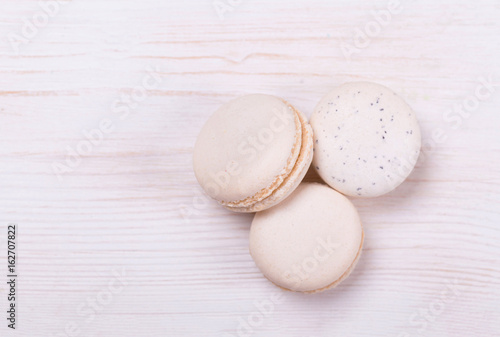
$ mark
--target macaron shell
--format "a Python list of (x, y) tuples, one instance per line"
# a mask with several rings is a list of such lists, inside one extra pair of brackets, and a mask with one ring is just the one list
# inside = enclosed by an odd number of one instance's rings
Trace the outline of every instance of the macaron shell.
[(364, 232), (362, 229), (362, 236), (361, 241), (358, 252), (357, 253), (355, 259), (351, 265), (344, 273), (341, 277), (332, 283), (327, 286), (326, 287), (311, 291), (306, 291), (306, 293), (316, 293), (324, 291), (330, 289), (334, 288), (349, 276), (355, 268), (361, 256), (363, 244), (364, 242)]
[(313, 153), (313, 134), (312, 127), (307, 123), (307, 119), (304, 114), (297, 110), (295, 110), (299, 118), (302, 125), (302, 144), (299, 156), (294, 167), (288, 176), (284, 180), (280, 186), (268, 197), (248, 207), (225, 207), (233, 211), (249, 213), (250, 212), (258, 212), (276, 205), (290, 195), (298, 186), (305, 176), (312, 161)]
[[(240, 200), (232, 202), (226, 202), (222, 201), (220, 202), (223, 206), (234, 207), (250, 207), (263, 200), (269, 197), (287, 178), (293, 170), (299, 157), (302, 146), (302, 131), (303, 129), (301, 125), (300, 119), (296, 113), (295, 115), (295, 124), (296, 128), (295, 143), (291, 151), (291, 155), (289, 157), (285, 167), (281, 171), (275, 178), (273, 182), (268, 186), (264, 188), (256, 194), (250, 197)], [(294, 107), (288, 106), (290, 108), (295, 111)]]
[(270, 95), (254, 94), (240, 97), (227, 103), (221, 107), (211, 116), (202, 129), (196, 143), (193, 156), (193, 163), (194, 171), (198, 181), (208, 195), (223, 204), (230, 204), (237, 205), (244, 201), (243, 205), (251, 204), (264, 198), (272, 192), (273, 186), (277, 187), (292, 169), (300, 151), (301, 135), (301, 127), (300, 122), (293, 109), (279, 98)]
[[(341, 277), (332, 283), (322, 288), (310, 291), (303, 291), (303, 293), (312, 294), (321, 292), (334, 288), (350, 275), (354, 269), (358, 262), (361, 256), (363, 243), (364, 243), (364, 230), (362, 233), (362, 237), (360, 246), (358, 252), (354, 261), (348, 269), (344, 273)], [(275, 285), (284, 290), (288, 291), (292, 291), (292, 290), (285, 288), (282, 287), (274, 283)]]
[(312, 183), (302, 183), (293, 194), (274, 207), (256, 214), (252, 223), (250, 234), (250, 252), (257, 266), (270, 281), (283, 288), (290, 290), (304, 292), (314, 292), (323, 290), (337, 284), (353, 266), (359, 256), (363, 240), (363, 233), (361, 223), (357, 212), (351, 202), (344, 196), (325, 185)]
[(333, 90), (322, 99), (312, 114), (311, 122), (315, 135), (313, 166), (324, 181), (337, 190), (349, 196), (373, 197), (388, 193), (402, 183), (411, 172), (417, 160), (420, 151), (421, 141), (420, 129), (414, 112), (404, 101), (391, 90), (379, 84), (364, 82), (354, 82), (345, 84)]

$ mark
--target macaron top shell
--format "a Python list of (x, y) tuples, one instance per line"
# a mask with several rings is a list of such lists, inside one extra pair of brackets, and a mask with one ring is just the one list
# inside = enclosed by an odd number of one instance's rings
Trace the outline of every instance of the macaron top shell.
[(405, 101), (389, 89), (379, 84), (364, 82), (354, 82), (345, 84), (332, 90), (320, 101), (312, 115), (310, 123), (313, 128), (315, 137), (313, 165), (323, 180), (338, 191), (351, 196), (372, 197), (384, 194), (392, 190), (404, 181), (414, 167), (420, 150), (421, 142), (420, 130), (415, 114)]
[(312, 161), (313, 153), (313, 134), (311, 126), (307, 123), (307, 119), (304, 114), (297, 110), (295, 111), (300, 120), (302, 128), (302, 137), (301, 148), (297, 159), (295, 165), (288, 175), (283, 181), (268, 197), (249, 206), (243, 207), (236, 207), (224, 206), (232, 211), (241, 212), (258, 212), (276, 205), (290, 195), (297, 187), (305, 176)]
[(350, 270), (359, 255), (363, 240), (363, 233), (361, 223), (357, 212), (352, 204), (346, 197), (325, 185), (313, 183), (302, 183), (289, 197), (276, 206), (256, 214), (252, 223), (250, 234), (250, 252), (257, 266), (270, 281), (283, 288), (295, 291), (312, 292), (325, 289), (342, 279)]
[(223, 204), (237, 203), (256, 196), (256, 201), (265, 197), (265, 189), (275, 184), (279, 184), (291, 170), (299, 154), (301, 139), (301, 126), (295, 111), (281, 99), (273, 96), (260, 94), (254, 94), (237, 98), (223, 105), (211, 116), (202, 129), (199, 135), (194, 149), (193, 164), (196, 177), (200, 184), (210, 196)]

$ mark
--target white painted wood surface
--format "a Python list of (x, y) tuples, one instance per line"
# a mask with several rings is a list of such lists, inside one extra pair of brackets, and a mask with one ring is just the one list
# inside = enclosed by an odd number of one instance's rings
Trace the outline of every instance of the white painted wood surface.
[[(387, 10), (388, 1), (266, 1), (260, 0), (224, 1), (235, 6), (220, 19), (211, 0), (184, 1), (76, 0), (59, 4), (45, 25), (38, 0), (3, 0), (0, 13), (0, 250), (5, 255), (7, 223), (18, 223), (19, 270), (17, 331), (7, 330), (6, 258), (0, 258), (0, 336), (239, 336), (275, 336), (500, 336), (500, 137), (500, 86), (479, 92), (482, 98), (467, 118), (448, 111), (474, 96), (481, 76), (500, 84), (500, 3), (496, 0), (401, 1), (401, 11), (378, 31), (371, 11)], [(285, 293), (282, 301), (260, 318), (256, 304), (271, 300), (280, 291), (261, 276), (248, 253), (248, 230), (253, 215), (234, 214), (204, 199), (191, 170), (191, 155), (196, 136), (206, 119), (219, 105), (241, 94), (260, 92), (281, 96), (309, 115), (318, 101), (333, 86), (352, 80), (370, 80), (386, 85), (401, 94), (418, 114), (426, 146), (416, 170), (400, 188), (386, 196), (367, 200), (355, 199), (366, 230), (365, 250), (356, 271), (339, 288), (317, 295)], [(148, 68), (159, 74), (162, 82), (151, 88), (125, 119), (117, 109), (148, 76)], [(97, 128), (103, 119), (109, 119), (115, 129), (98, 144), (85, 149), (83, 132)], [(74, 149), (88, 151), (68, 173), (55, 174), (54, 165), (66, 163), (68, 147)], [(369, 41), (356, 41), (359, 51), (346, 58), (340, 47), (354, 44), (357, 30), (371, 29)], [(35, 34), (26, 28), (36, 15), (40, 15)], [(113, 273), (125, 274), (123, 283)], [(251, 315), (252, 327), (243, 328)], [(446, 291), (454, 283), (456, 292)]]

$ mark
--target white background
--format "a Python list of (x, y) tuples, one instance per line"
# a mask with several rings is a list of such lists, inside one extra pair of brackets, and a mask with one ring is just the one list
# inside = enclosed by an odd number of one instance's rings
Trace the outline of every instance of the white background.
[[(474, 96), (481, 77), (500, 84), (500, 3), (496, 0), (401, 1), (401, 11), (377, 25), (372, 11), (388, 10), (388, 1), (280, 1), (244, 0), (220, 18), (211, 0), (111, 0), (72, 0), (53, 7), (53, 1), (42, 0), (52, 15), (44, 14), (37, 0), (2, 0), (0, 14), (0, 253), (6, 254), (6, 229), (8, 222), (18, 223), (18, 328), (14, 333), (7, 328), (6, 313), (0, 315), (0, 336), (237, 336), (239, 327), (241, 336), (392, 336), (500, 336), (500, 136), (500, 85), (479, 100)], [(248, 253), (248, 234), (252, 216), (232, 213), (204, 198), (192, 171), (191, 155), (198, 132), (211, 113), (228, 100), (247, 93), (267, 93), (283, 97), (309, 116), (320, 98), (334, 86), (353, 80), (375, 81), (396, 90), (416, 111), (422, 128), (424, 149), (416, 169), (405, 183), (385, 197), (353, 200), (360, 213), (366, 232), (364, 253), (354, 273), (337, 288), (314, 296), (285, 292), (283, 300), (262, 316), (255, 306), (282, 292), (261, 275)], [(115, 129), (89, 148), (83, 133), (97, 128), (103, 119), (109, 119)], [(6, 258), (0, 257), (0, 312), (7, 311)], [(148, 68), (162, 81), (147, 90), (144, 99), (137, 99), (141, 84), (148, 79)], [(126, 119), (122, 117), (127, 103), (134, 105)], [(67, 153), (79, 149), (86, 153), (78, 158)], [(369, 39), (355, 39), (367, 29)], [(447, 292), (448, 284), (456, 284), (455, 292)], [(125, 274), (122, 286), (115, 273)], [(28, 29), (35, 15), (35, 31)], [(352, 54), (341, 50), (358, 47)], [(317, 180), (311, 173), (306, 180)]]

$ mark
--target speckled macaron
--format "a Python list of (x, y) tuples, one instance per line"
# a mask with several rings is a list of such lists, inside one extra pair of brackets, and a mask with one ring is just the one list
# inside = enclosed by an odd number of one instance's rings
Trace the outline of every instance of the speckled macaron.
[(291, 195), (277, 206), (256, 214), (252, 222), (249, 241), (250, 253), (260, 271), (272, 282), (283, 289), (308, 293), (319, 292), (334, 287), (349, 275), (360, 257), (364, 235), (360, 219), (356, 210), (350, 201), (344, 196), (326, 185), (315, 183), (302, 183)]
[(349, 196), (372, 197), (383, 195), (394, 189), (404, 181), (413, 169), (418, 158), (421, 145), (421, 137), (419, 125), (415, 114), (406, 102), (394, 92), (386, 87), (375, 83), (363, 82), (354, 82), (342, 85), (334, 89), (324, 96), (313, 112), (310, 122), (314, 132), (314, 152), (313, 165), (320, 176), (326, 183), (338, 191)]
[(304, 115), (283, 99), (274, 96), (261, 94), (253, 94), (240, 97), (223, 105), (211, 116), (203, 127), (196, 141), (193, 157), (193, 165), (196, 178), (207, 194), (228, 209), (239, 212), (254, 212), (263, 210), (277, 204), (287, 197), (300, 183), (312, 161), (313, 138), (312, 129)]

